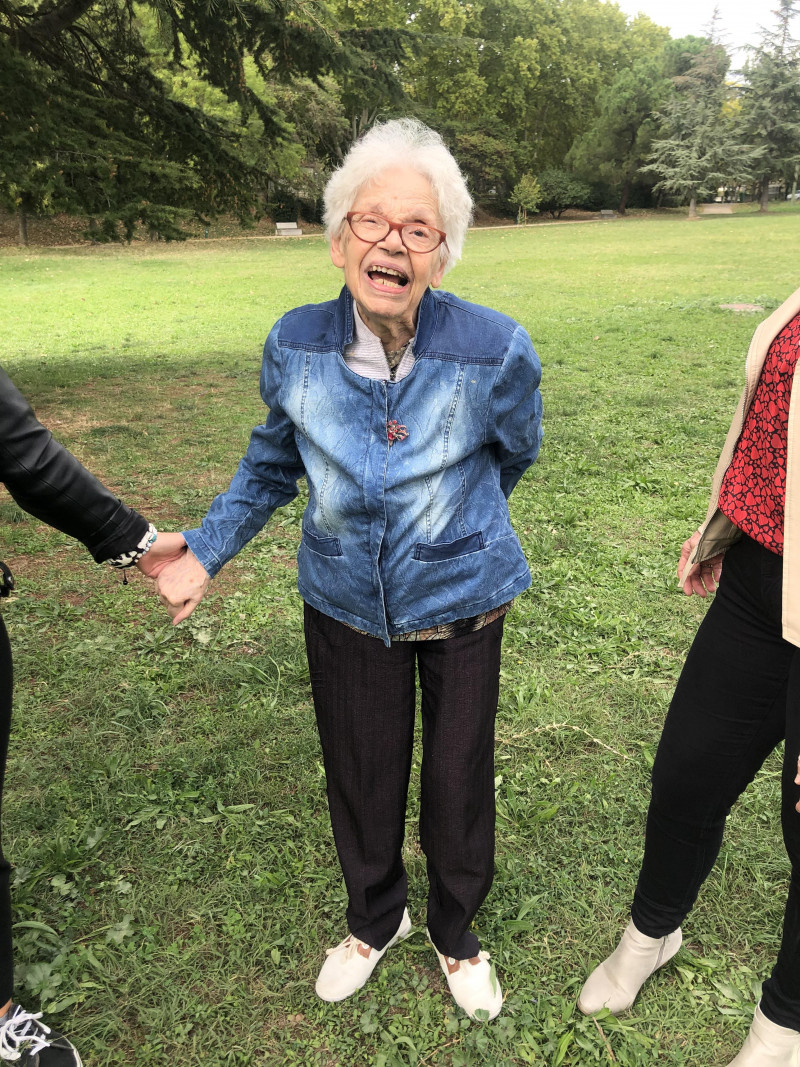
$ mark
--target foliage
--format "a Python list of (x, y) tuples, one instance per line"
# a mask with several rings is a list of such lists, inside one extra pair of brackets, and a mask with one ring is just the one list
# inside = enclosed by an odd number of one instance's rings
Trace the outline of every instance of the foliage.
[(537, 177), (540, 190), (540, 206), (542, 211), (546, 211), (554, 218), (560, 217), (567, 208), (582, 206), (592, 194), (587, 184), (565, 170), (556, 168), (548, 168)]
[(573, 139), (593, 123), (597, 92), (634, 59), (660, 51), (666, 34), (644, 17), (628, 23), (617, 7), (595, 0), (416, 0), (410, 6), (397, 0), (395, 20), (404, 12), (419, 39), (420, 56), (405, 67), (405, 83), (421, 117), (443, 131), (467, 173), (476, 194), (506, 197), (523, 173), (560, 165)]
[[(0, 198), (6, 205), (30, 212), (66, 210), (97, 217), (106, 236), (130, 235), (138, 222), (169, 238), (180, 236), (180, 219), (188, 214), (234, 213), (245, 221), (274, 183), (303, 184), (303, 148), (310, 153), (320, 143), (327, 152), (332, 131), (342, 131), (343, 106), (368, 83), (372, 94), (397, 102), (403, 95), (393, 66), (408, 34), (373, 33), (354, 28), (338, 34), (314, 0), (236, 0), (220, 5), (191, 0), (176, 6), (150, 0), (136, 9), (125, 0), (62, 0), (46, 8), (10, 0), (0, 8), (0, 94), (7, 103), (0, 117)], [(321, 78), (326, 71), (340, 75), (343, 102), (329, 103), (330, 85)], [(299, 137), (292, 120), (292, 104), (299, 124), (311, 119)], [(281, 86), (296, 84), (296, 94), (280, 93)]]
[(512, 202), (518, 205), (521, 222), (527, 223), (527, 211), (536, 212), (542, 199), (542, 192), (538, 179), (530, 173), (525, 173), (514, 188), (510, 198)]
[[(724, 72), (713, 56), (698, 68), (708, 44), (699, 38), (669, 39), (668, 31), (641, 15), (629, 21), (616, 5), (599, 0), (224, 0), (210, 5), (203, 0), (166, 4), (161, 0), (54, 0), (38, 5), (22, 0), (1, 0), (0, 13), (0, 205), (18, 212), (21, 228), (28, 214), (67, 212), (88, 216), (94, 239), (128, 238), (142, 225), (154, 236), (177, 238), (186, 234), (186, 221), (227, 213), (248, 224), (253, 216), (284, 202), (318, 217), (321, 188), (357, 136), (378, 119), (413, 113), (440, 130), (465, 171), (477, 202), (507, 210), (511, 192), (525, 174), (567, 168), (579, 178), (616, 190), (623, 213), (633, 184), (660, 179), (659, 189), (690, 199), (716, 179), (719, 158), (730, 148), (733, 174), (744, 175), (748, 156), (734, 142), (735, 109), (723, 90)], [(761, 145), (763, 165), (774, 174), (792, 169), (797, 128), (797, 51), (785, 28), (753, 54), (743, 109), (752, 145)], [(655, 171), (641, 168), (652, 151)], [(782, 0), (787, 24), (793, 0)]]
[(620, 189), (619, 213), (624, 215), (632, 183), (642, 167), (649, 153), (655, 128), (653, 113), (659, 107), (669, 88), (663, 56), (657, 58), (648, 56), (634, 61), (630, 68), (621, 70), (612, 84), (602, 90), (598, 99), (598, 117), (588, 132), (573, 145), (567, 159), (578, 173), (591, 180), (601, 179)]
[(790, 36), (790, 22), (798, 10), (795, 0), (780, 0), (776, 13), (778, 26), (773, 30), (764, 30), (761, 43), (753, 48), (744, 69), (746, 82), (742, 102), (742, 119), (746, 138), (761, 151), (755, 170), (760, 186), (762, 210), (767, 210), (770, 181), (783, 179), (793, 172), (800, 161), (800, 44)]
[(697, 197), (713, 195), (718, 187), (743, 182), (749, 175), (758, 153), (743, 142), (732, 111), (726, 105), (730, 96), (725, 79), (730, 59), (722, 45), (709, 41), (704, 49), (692, 57), (686, 72), (673, 78), (673, 93), (658, 116), (661, 126), (658, 138), (654, 139), (647, 169), (659, 178), (653, 190), (673, 195), (682, 203), (689, 202), (689, 216), (695, 218)]

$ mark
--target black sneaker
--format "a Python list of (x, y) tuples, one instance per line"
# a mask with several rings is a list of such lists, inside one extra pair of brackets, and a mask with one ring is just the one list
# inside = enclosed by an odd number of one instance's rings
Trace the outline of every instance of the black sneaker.
[(13, 1062), (22, 1067), (82, 1067), (81, 1057), (69, 1040), (39, 1021), (42, 1013), (31, 1013), (13, 1003), (6, 1017), (0, 1024), (0, 1063)]

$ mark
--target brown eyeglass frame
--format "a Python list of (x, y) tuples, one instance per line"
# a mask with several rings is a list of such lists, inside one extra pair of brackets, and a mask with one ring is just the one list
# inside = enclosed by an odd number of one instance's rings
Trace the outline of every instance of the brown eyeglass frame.
[[(356, 238), (364, 243), (375, 244), (387, 237), (390, 232), (394, 230), (398, 232), (404, 248), (417, 254), (429, 254), (439, 248), (442, 244), (446, 244), (447, 233), (427, 224), (417, 223), (403, 223), (393, 222), (375, 212), (352, 212), (347, 213), (345, 217), (351, 230)], [(403, 238), (402, 230), (415, 225), (424, 225), (426, 229), (430, 230), (439, 236), (439, 244), (428, 250), (419, 252), (413, 249), (409, 249)], [(385, 222), (389, 228), (387, 232), (374, 241), (369, 241), (359, 236), (353, 228), (352, 219), (356, 216), (363, 216), (368, 215), (378, 218)]]

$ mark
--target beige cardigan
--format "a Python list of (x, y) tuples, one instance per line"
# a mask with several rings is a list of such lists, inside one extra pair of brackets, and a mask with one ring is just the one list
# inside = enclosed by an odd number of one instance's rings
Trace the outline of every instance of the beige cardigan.
[[(770, 344), (783, 327), (800, 311), (800, 288), (758, 326), (751, 341), (746, 362), (746, 383), (724, 445), (713, 479), (711, 497), (705, 521), (701, 527), (701, 537), (684, 570), (683, 581), (691, 566), (725, 550), (741, 537), (741, 531), (719, 510), (718, 501), (722, 480), (731, 460), (758, 383)], [(782, 616), (783, 638), (800, 647), (800, 385), (792, 390), (789, 415), (784, 532)]]

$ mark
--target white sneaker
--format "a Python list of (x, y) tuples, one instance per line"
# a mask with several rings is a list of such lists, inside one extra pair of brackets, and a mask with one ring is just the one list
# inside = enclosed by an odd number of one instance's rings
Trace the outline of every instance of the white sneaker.
[(750, 1031), (741, 1050), (728, 1067), (800, 1067), (800, 1032), (777, 1025), (768, 1019), (763, 1013), (759, 1004), (756, 1008)]
[(399, 941), (409, 936), (412, 928), (408, 912), (405, 908), (400, 925), (395, 935), (382, 950), (377, 950), (350, 934), (336, 947), (326, 950), (327, 958), (319, 974), (315, 987), (317, 995), (326, 1002), (337, 1002), (347, 998), (365, 984), (385, 952)]
[(590, 1015), (600, 1011), (605, 1007), (613, 1014), (621, 1013), (631, 1007), (641, 987), (649, 976), (665, 964), (676, 954), (682, 943), (682, 934), (680, 928), (662, 938), (651, 938), (641, 933), (631, 921), (626, 929), (616, 950), (592, 972), (581, 990), (578, 1001), (578, 1008), (585, 1014)]
[(20, 1006), (12, 1004), (7, 1014), (0, 1023), (0, 1063), (15, 1063), (20, 1067), (82, 1067), (82, 1061), (78, 1052), (69, 1040), (40, 1021), (42, 1013), (30, 1013)]
[(454, 999), (470, 1018), (476, 1019), (478, 1011), (486, 1012), (486, 1018), (481, 1021), (493, 1020), (502, 1010), (503, 996), (495, 971), (488, 952), (480, 951), (478, 956), (463, 960), (458, 960), (444, 955), (433, 945)]

